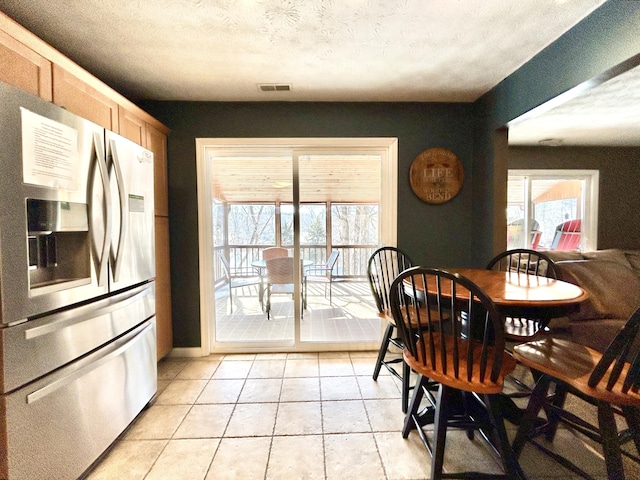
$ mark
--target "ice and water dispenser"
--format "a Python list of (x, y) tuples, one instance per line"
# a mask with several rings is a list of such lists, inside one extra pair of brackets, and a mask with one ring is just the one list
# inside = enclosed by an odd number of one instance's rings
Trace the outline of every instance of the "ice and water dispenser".
[(28, 241), (28, 262), (31, 294), (37, 294), (64, 289), (91, 281), (89, 221), (87, 204), (37, 199), (27, 199)]

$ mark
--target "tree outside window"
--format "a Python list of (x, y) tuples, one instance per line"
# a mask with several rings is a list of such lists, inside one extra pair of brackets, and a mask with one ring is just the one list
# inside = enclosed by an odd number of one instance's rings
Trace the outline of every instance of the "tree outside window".
[(332, 244), (337, 245), (376, 245), (378, 242), (378, 205), (365, 204), (361, 205), (347, 204), (334, 204), (332, 207)]
[(275, 205), (271, 204), (233, 204), (229, 206), (229, 214), (228, 218), (229, 226), (229, 245), (275, 245)]

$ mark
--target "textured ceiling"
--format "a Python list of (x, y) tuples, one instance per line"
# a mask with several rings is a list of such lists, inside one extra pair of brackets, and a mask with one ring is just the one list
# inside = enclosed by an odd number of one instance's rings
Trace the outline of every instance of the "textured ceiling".
[[(246, 101), (282, 100), (299, 101), (412, 101), (473, 102), (598, 7), (605, 0), (128, 0), (2, 0), (0, 9), (131, 99)], [(257, 84), (291, 84), (290, 92), (261, 92)]]
[[(600, 0), (55, 0), (1, 0), (0, 9), (83, 67), (132, 100), (275, 101), (408, 101), (471, 102), (480, 97), (606, 1)], [(590, 94), (509, 128), (511, 144), (537, 144), (544, 139), (560, 140), (562, 145), (640, 145), (638, 102), (640, 80), (637, 72), (607, 82)], [(258, 84), (290, 84), (291, 91), (261, 91)]]
[(509, 128), (509, 145), (585, 146), (640, 146), (640, 67), (636, 67), (615, 77), (546, 112), (521, 122), (515, 121)]

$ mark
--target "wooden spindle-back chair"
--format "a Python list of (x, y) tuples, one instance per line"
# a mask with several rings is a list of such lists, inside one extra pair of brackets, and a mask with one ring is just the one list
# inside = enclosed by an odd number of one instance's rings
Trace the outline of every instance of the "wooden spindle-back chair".
[[(503, 422), (500, 397), (503, 387), (504, 376), (515, 368), (515, 360), (505, 350), (503, 319), (486, 293), (470, 280), (455, 273), (422, 267), (416, 267), (403, 271), (392, 283), (390, 293), (390, 308), (400, 335), (404, 343), (404, 360), (419, 376), (409, 407), (402, 434), (406, 438), (415, 427), (432, 457), (431, 479), (442, 479), (447, 427), (464, 428), (471, 439), (476, 428), (492, 432), (490, 446), (498, 452), (505, 472), (500, 478), (525, 478), (511, 450)], [(425, 421), (429, 422), (435, 418), (433, 447), (423, 429)], [(433, 405), (431, 414), (427, 415), (421, 403), (426, 397)], [(477, 472), (465, 472), (459, 474), (447, 473), (448, 478), (465, 478), (470, 474), (481, 475)], [(438, 382), (438, 393), (435, 399), (427, 387), (433, 381)]]

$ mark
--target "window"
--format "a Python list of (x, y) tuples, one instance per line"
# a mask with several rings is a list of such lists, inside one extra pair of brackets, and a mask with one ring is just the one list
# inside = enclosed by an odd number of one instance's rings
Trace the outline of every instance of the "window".
[(588, 251), (597, 249), (597, 209), (599, 171), (593, 170), (509, 170), (507, 194), (508, 198), (507, 211), (507, 248), (532, 248), (538, 250), (571, 250)]
[[(322, 246), (326, 245), (326, 204), (300, 204), (300, 217), (301, 229), (300, 244), (305, 245)], [(293, 205), (284, 203), (281, 207), (281, 244), (284, 246), (293, 246)]]
[(379, 243), (378, 236), (378, 205), (373, 204), (369, 205), (361, 205), (333, 204), (332, 209), (332, 243), (335, 245), (367, 245)]
[(229, 245), (275, 245), (275, 206), (272, 204), (232, 204), (229, 206), (228, 227), (228, 241)]

